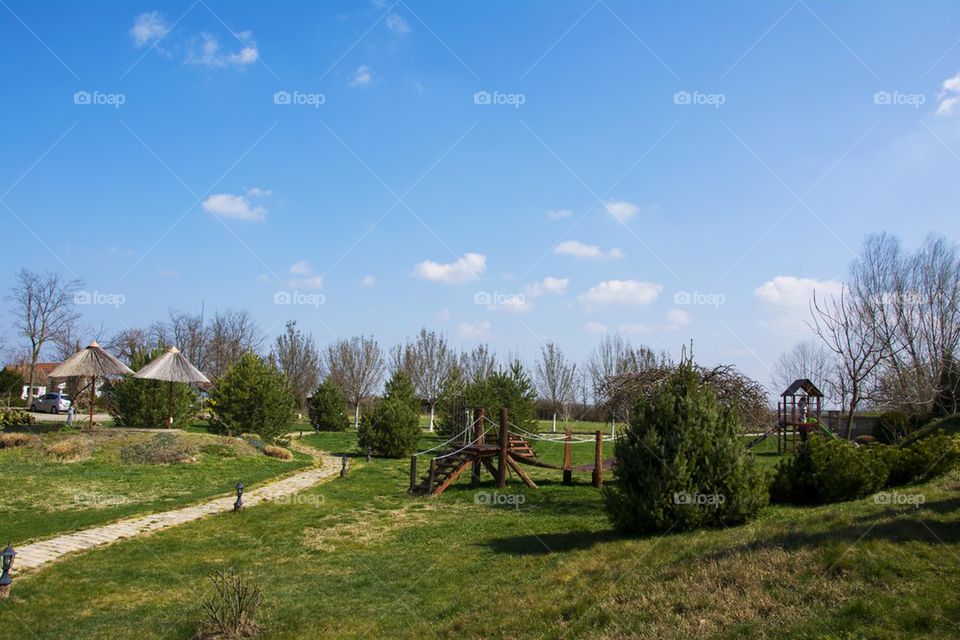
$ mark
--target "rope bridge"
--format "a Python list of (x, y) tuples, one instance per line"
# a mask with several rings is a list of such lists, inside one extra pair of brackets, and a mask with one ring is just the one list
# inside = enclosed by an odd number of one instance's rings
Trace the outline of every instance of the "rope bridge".
[[(484, 408), (475, 409), (473, 420), (466, 428), (446, 441), (411, 456), (409, 492), (415, 496), (438, 496), (457, 480), (467, 469), (471, 469), (471, 483), (475, 486), (479, 484), (483, 468), (496, 478), (498, 488), (505, 487), (508, 469), (516, 473), (530, 488), (538, 488), (520, 465), (527, 465), (563, 471), (563, 484), (572, 484), (572, 472), (592, 472), (593, 486), (601, 487), (604, 470), (612, 468), (615, 460), (603, 460), (603, 443), (613, 440), (613, 436), (603, 436), (600, 431), (596, 431), (593, 438), (575, 438), (572, 431), (568, 430), (562, 439), (532, 433), (510, 422), (507, 409), (501, 407), (499, 424), (486, 417)], [(531, 444), (530, 440), (564, 444), (564, 461), (562, 466), (551, 464), (539, 459)], [(593, 443), (595, 447), (595, 459), (592, 465), (572, 465), (572, 445)], [(445, 448), (450, 449), (430, 459), (428, 472), (420, 479), (417, 472), (418, 458)], [(487, 443), (487, 435), (496, 434), (496, 443)]]

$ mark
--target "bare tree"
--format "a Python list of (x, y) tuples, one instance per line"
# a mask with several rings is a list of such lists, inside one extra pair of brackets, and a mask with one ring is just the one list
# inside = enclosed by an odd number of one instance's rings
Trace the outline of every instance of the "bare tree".
[(375, 338), (359, 336), (348, 339), (339, 340), (327, 347), (326, 356), (326, 363), (331, 377), (344, 393), (355, 408), (355, 429), (359, 423), (361, 402), (372, 394), (380, 386), (385, 368), (385, 360), (383, 352)]
[(314, 340), (309, 334), (305, 334), (296, 327), (296, 321), (291, 320), (286, 323), (285, 333), (278, 336), (275, 341), (272, 355), (278, 367), (286, 376), (300, 408), (304, 409), (306, 396), (316, 388), (318, 383), (321, 365), (320, 355)]
[[(132, 327), (120, 331), (111, 337), (107, 342), (107, 348), (120, 359), (129, 365), (137, 354), (145, 352), (150, 349), (151, 343), (147, 332), (140, 328)], [(164, 341), (157, 341), (152, 344), (158, 347), (166, 343)]]
[(487, 344), (480, 344), (471, 351), (462, 353), (459, 358), (460, 362), (460, 367), (464, 374), (468, 384), (472, 384), (479, 381), (484, 380), (492, 374), (496, 369), (496, 354), (492, 352)]
[(435, 410), (443, 384), (446, 379), (451, 366), (453, 357), (446, 338), (441, 334), (422, 328), (412, 346), (414, 373), (412, 380), (419, 396), (429, 405), (430, 411), (429, 431), (434, 431), (434, 422)]
[(598, 402), (604, 402), (608, 399), (604, 394), (604, 389), (608, 388), (608, 381), (624, 374), (641, 372), (669, 363), (666, 353), (658, 355), (646, 346), (633, 347), (630, 342), (619, 335), (608, 335), (604, 336), (600, 343), (594, 348), (587, 366), (592, 382), (594, 395)]
[(872, 383), (888, 353), (888, 346), (879, 320), (875, 315), (871, 306), (864, 304), (862, 299), (845, 287), (839, 294), (818, 299), (815, 291), (811, 305), (812, 322), (811, 327), (827, 348), (837, 356), (840, 362), (840, 373), (848, 390), (848, 401), (846, 407), (846, 438), (851, 437), (855, 412), (862, 401), (872, 398)]
[(568, 408), (575, 398), (575, 388), (577, 377), (577, 369), (575, 363), (567, 361), (560, 347), (554, 342), (549, 342), (541, 345), (540, 359), (536, 366), (536, 378), (540, 393), (550, 404), (553, 415), (553, 431), (556, 431), (556, 421), (558, 413), (562, 413), (567, 420), (568, 416)]
[(794, 380), (808, 378), (824, 391), (833, 387), (836, 365), (835, 360), (831, 353), (818, 341), (810, 340), (798, 343), (789, 351), (782, 353), (773, 364), (771, 371), (771, 378), (775, 391), (779, 393), (786, 389)]
[[(221, 376), (246, 353), (258, 351), (263, 341), (262, 331), (247, 311), (230, 309), (216, 313), (211, 323), (205, 351), (206, 357), (201, 361), (205, 363), (210, 375), (215, 379)], [(188, 323), (184, 329), (186, 337), (192, 337), (195, 326)]]
[(79, 317), (74, 307), (74, 297), (81, 284), (79, 280), (65, 278), (59, 274), (48, 272), (41, 275), (22, 268), (15, 277), (15, 283), (6, 298), (11, 304), (10, 310), (14, 317), (14, 326), (17, 334), (26, 339), (29, 344), (28, 405), (34, 397), (35, 368), (46, 342), (59, 335)]

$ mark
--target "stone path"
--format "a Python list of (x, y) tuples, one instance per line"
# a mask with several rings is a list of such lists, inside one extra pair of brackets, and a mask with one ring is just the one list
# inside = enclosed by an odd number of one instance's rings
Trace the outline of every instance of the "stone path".
[[(231, 511), (236, 498), (232, 495), (192, 506), (144, 516), (139, 516), (34, 543), (16, 548), (17, 555), (13, 567), (14, 572), (35, 570), (68, 554), (108, 544), (125, 538), (129, 538), (193, 521), (206, 515)], [(316, 466), (310, 469), (245, 492), (243, 498), (244, 508), (251, 507), (265, 500), (272, 500), (304, 490), (338, 474), (341, 466), (341, 459), (293, 441), (290, 447), (314, 457)]]

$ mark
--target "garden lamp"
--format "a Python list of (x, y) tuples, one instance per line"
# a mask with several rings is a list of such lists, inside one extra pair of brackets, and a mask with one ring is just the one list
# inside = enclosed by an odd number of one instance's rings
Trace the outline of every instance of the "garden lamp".
[(12, 584), (12, 578), (10, 575), (10, 570), (12, 566), (14, 558), (17, 554), (9, 543), (6, 548), (0, 553), (0, 561), (2, 561), (2, 573), (0, 573), (0, 597), (6, 597), (9, 592), (10, 585)]
[(236, 486), (237, 498), (234, 504), (234, 511), (238, 511), (243, 507), (242, 497), (244, 489), (244, 486), (242, 482), (239, 482)]

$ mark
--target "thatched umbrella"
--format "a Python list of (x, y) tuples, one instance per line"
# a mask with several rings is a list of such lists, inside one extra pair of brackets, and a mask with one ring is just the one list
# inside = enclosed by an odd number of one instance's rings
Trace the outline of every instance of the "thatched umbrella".
[(97, 377), (106, 377), (133, 374), (132, 370), (102, 348), (97, 342), (93, 341), (85, 348), (73, 355), (53, 370), (48, 376), (52, 378), (91, 377), (91, 395), (89, 419), (90, 426), (93, 426), (93, 419), (95, 399), (95, 385)]
[(174, 346), (170, 346), (166, 353), (147, 364), (135, 374), (136, 378), (166, 381), (169, 383), (168, 404), (168, 419), (167, 424), (168, 428), (172, 428), (173, 416), (173, 384), (176, 382), (208, 385), (211, 381), (190, 363), (186, 357)]

